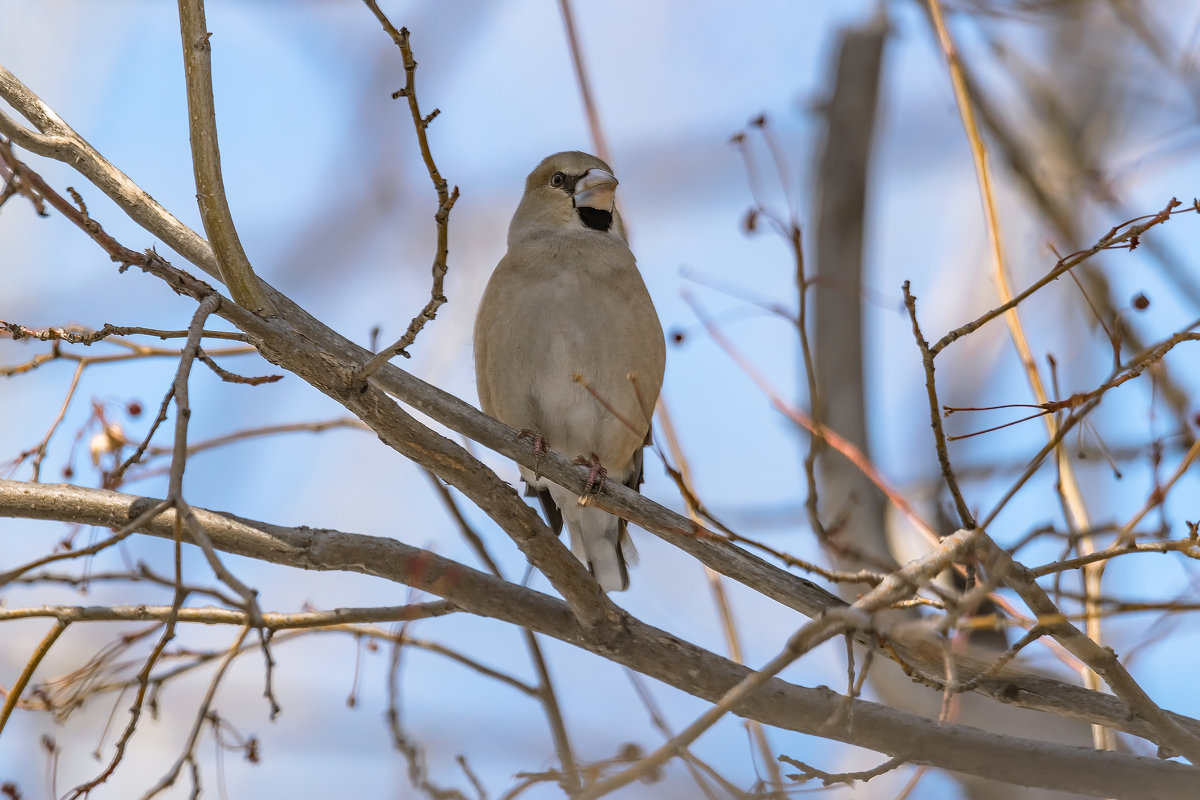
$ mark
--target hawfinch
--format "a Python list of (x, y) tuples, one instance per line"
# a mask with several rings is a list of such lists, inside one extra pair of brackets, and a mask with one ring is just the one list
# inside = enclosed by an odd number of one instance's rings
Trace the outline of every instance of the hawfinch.
[[(652, 414), (661, 389), (665, 363), (665, 345), (661, 324), (632, 254), (614, 200), (617, 181), (607, 163), (583, 152), (562, 152), (544, 159), (527, 178), (524, 194), (509, 226), (507, 252), (492, 274), (480, 302), (474, 329), (476, 380), (482, 410), (532, 439), (535, 454), (548, 447), (590, 463), (593, 476), (616, 480), (636, 491), (642, 482), (642, 448), (649, 440)], [(521, 467), (528, 494), (537, 494), (551, 526), (559, 532), (565, 518), (573, 551), (608, 592), (628, 587), (626, 522), (587, 504), (569, 491)]]

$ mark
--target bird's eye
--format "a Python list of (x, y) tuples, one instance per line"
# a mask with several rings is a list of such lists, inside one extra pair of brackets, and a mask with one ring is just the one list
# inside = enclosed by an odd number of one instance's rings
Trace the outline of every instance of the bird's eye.
[(557, 172), (551, 177), (550, 186), (558, 188), (564, 185), (566, 178), (565, 174), (561, 172)]

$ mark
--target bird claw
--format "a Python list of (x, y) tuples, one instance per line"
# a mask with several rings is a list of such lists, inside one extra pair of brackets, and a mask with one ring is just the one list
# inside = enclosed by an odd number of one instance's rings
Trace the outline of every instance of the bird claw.
[(597, 455), (593, 453), (590, 459), (583, 456), (577, 457), (572, 463), (589, 467), (589, 474), (584, 488), (584, 492), (580, 499), (580, 505), (587, 505), (589, 498), (603, 490), (607, 476), (607, 471), (602, 465)]
[(528, 438), (532, 440), (533, 468), (535, 476), (540, 478), (539, 466), (541, 458), (549, 451), (545, 440), (540, 433), (529, 429), (522, 429), (518, 434), (518, 440)]

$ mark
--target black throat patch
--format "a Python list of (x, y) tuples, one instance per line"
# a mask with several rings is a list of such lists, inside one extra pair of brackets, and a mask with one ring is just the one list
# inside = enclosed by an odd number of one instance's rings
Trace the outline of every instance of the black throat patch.
[(613, 221), (613, 216), (611, 212), (588, 207), (577, 207), (577, 211), (582, 222), (589, 228), (599, 231), (605, 232), (610, 229)]

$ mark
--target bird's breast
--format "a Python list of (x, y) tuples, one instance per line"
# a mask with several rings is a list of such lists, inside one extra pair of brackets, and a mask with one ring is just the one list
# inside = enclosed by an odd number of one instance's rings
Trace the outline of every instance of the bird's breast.
[(589, 253), (562, 246), (529, 263), (511, 265), (525, 271), (519, 290), (504, 298), (505, 314), (476, 336), (487, 338), (486, 349), (494, 365), (506, 364), (504, 377), (491, 387), (493, 413), (512, 427), (539, 431), (553, 448), (568, 455), (597, 456), (619, 479), (645, 438), (662, 380), (664, 359), (661, 327), (648, 293), (629, 251)]

